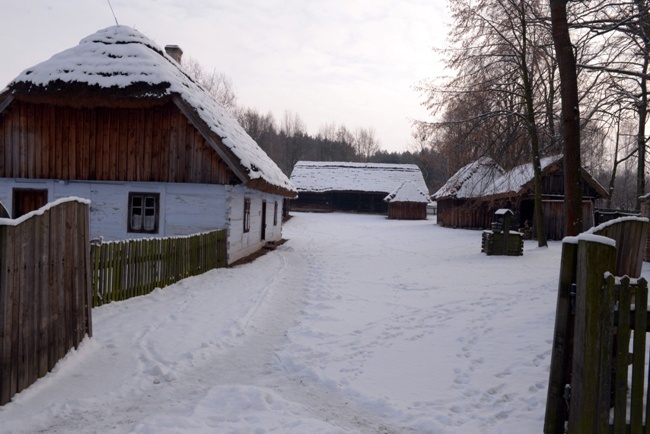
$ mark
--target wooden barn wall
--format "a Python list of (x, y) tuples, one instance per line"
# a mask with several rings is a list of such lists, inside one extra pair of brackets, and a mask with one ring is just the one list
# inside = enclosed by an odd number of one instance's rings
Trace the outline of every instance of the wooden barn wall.
[[(565, 235), (565, 219), (564, 202), (559, 200), (543, 200), (543, 210), (545, 223), (544, 226), (546, 237), (550, 240), (562, 240)], [(584, 231), (594, 226), (594, 207), (592, 201), (584, 200), (582, 208), (583, 226)], [(535, 223), (533, 219), (533, 228)]]
[(423, 220), (427, 219), (427, 214), (426, 203), (403, 202), (388, 203), (388, 219), (413, 220)]
[(116, 180), (129, 181), (222, 184), (230, 184), (234, 177), (232, 172), (201, 135), (171, 102), (164, 105), (142, 108), (105, 108), (101, 107), (80, 109), (44, 104), (33, 104), (16, 100), (10, 104), (0, 116), (0, 177), (10, 178), (69, 179), (112, 181)]
[[(563, 169), (560, 168), (555, 171), (546, 175), (542, 179), (542, 190), (544, 195), (564, 196), (564, 174)], [(598, 198), (600, 197), (599, 193), (590, 185), (581, 178), (582, 193), (583, 197)], [(529, 194), (534, 196), (534, 191)]]
[(437, 223), (443, 226), (457, 228), (462, 228), (483, 229), (489, 227), (494, 219), (494, 211), (499, 208), (493, 206), (489, 202), (471, 200), (455, 199), (441, 199), (437, 201), (438, 205), (438, 210)]
[(329, 191), (321, 193), (305, 192), (300, 192), (297, 199), (291, 201), (291, 209), (297, 211), (320, 212), (338, 211), (368, 213), (385, 214), (388, 212), (388, 204), (383, 200), (388, 193), (373, 193), (353, 191)]

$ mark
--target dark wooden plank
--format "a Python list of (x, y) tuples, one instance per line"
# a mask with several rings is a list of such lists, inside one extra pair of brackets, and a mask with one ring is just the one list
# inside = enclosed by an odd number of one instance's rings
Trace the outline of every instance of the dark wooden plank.
[(180, 120), (179, 114), (175, 111), (170, 110), (169, 113), (170, 118), (169, 131), (169, 138), (167, 143), (169, 156), (168, 175), (167, 182), (179, 182), (179, 176), (178, 172), (179, 164), (179, 155), (180, 151), (178, 132)]
[(59, 229), (56, 218), (56, 211), (51, 208), (48, 212), (49, 221), (48, 222), (48, 233), (49, 239), (47, 243), (48, 249), (48, 261), (47, 265), (48, 269), (48, 282), (45, 289), (48, 293), (49, 302), (48, 309), (48, 316), (53, 319), (48, 326), (48, 371), (54, 367), (58, 360), (59, 327), (54, 320), (60, 318), (60, 306), (59, 302), (60, 298), (57, 283), (57, 273), (59, 266), (55, 253), (58, 251), (60, 238), (58, 233)]
[(19, 123), (19, 155), (19, 176), (26, 178), (28, 177), (28, 127), (27, 123), (28, 119), (28, 109), (27, 104), (21, 104), (20, 108)]
[(0, 331), (3, 337), (0, 341), (0, 406), (9, 402), (15, 391), (12, 388), (12, 366), (14, 363), (12, 355), (13, 351), (12, 347), (13, 345), (13, 318), (15, 299), (15, 288), (13, 284), (13, 271), (15, 258), (13, 248), (13, 239), (10, 232), (14, 229), (0, 224)]
[(143, 169), (141, 181), (147, 181), (151, 180), (152, 172), (151, 174), (152, 166), (152, 144), (154, 132), (153, 131), (154, 114), (151, 109), (146, 111), (143, 111), (145, 119), (143, 125), (143, 158), (142, 163)]
[(97, 156), (98, 150), (97, 139), (98, 135), (97, 128), (97, 109), (88, 109), (86, 112), (86, 120), (87, 138), (86, 143), (87, 153), (84, 158), (87, 158), (87, 179), (91, 179), (93, 180), (97, 179)]
[(72, 118), (74, 115), (74, 110), (70, 108), (61, 108), (63, 124), (61, 146), (62, 150), (61, 167), (61, 179), (70, 179), (70, 168), (72, 157), (72, 149), (71, 130)]
[(571, 399), (569, 414), (569, 432), (582, 433), (605, 432), (608, 428), (611, 385), (611, 369), (609, 364), (612, 355), (611, 330), (613, 318), (613, 295), (607, 286), (602, 287), (604, 273), (614, 269), (616, 257), (616, 248), (611, 245), (592, 241), (580, 240), (578, 246), (576, 311), (575, 320), (574, 348), (583, 350), (578, 354), (574, 354), (572, 365)]
[(152, 126), (151, 151), (152, 158), (151, 167), (151, 171), (148, 181), (154, 181), (163, 180), (160, 177), (162, 161), (162, 154), (164, 151), (162, 144), (162, 131), (163, 117), (162, 108), (157, 106), (153, 110)]
[(7, 154), (10, 148), (11, 148), (9, 138), (10, 140), (11, 119), (11, 115), (8, 111), (5, 115), (0, 117), (0, 177), (10, 177), (10, 174), (8, 172), (8, 161)]
[(635, 327), (634, 338), (631, 395), (631, 409), (630, 416), (631, 434), (641, 434), (643, 431), (643, 405), (644, 385), (646, 336), (647, 324), (648, 293), (647, 282), (643, 279), (639, 279), (636, 290), (634, 303), (635, 303), (634, 321)]
[(39, 309), (38, 337), (39, 341), (39, 355), (38, 369), (39, 377), (43, 376), (49, 371), (49, 367), (48, 363), (49, 359), (50, 341), (50, 302), (49, 279), (49, 258), (50, 248), (49, 244), (50, 238), (50, 227), (49, 223), (50, 217), (50, 210), (39, 216), (38, 220), (35, 249), (38, 255), (38, 263), (36, 269), (36, 273), (38, 277)]
[(81, 148), (80, 148), (79, 143), (82, 139), (82, 135), (80, 127), (81, 119), (80, 120), (81, 111), (77, 109), (70, 109), (68, 129), (69, 134), (68, 139), (69, 146), (67, 146), (69, 154), (66, 163), (68, 172), (66, 179), (77, 179), (77, 167), (79, 164)]
[(138, 154), (136, 149), (139, 145), (137, 139), (137, 130), (139, 126), (137, 123), (138, 115), (141, 109), (131, 109), (126, 112), (126, 118), (125, 120), (127, 127), (124, 132), (127, 136), (125, 140), (127, 143), (127, 154), (126, 156), (127, 160), (126, 164), (127, 168), (126, 178), (121, 178), (133, 181), (138, 180), (136, 176), (136, 166), (142, 165), (142, 161)]
[(53, 152), (52, 148), (54, 145), (54, 128), (55, 130), (54, 121), (54, 107), (51, 105), (45, 105), (43, 108), (43, 155), (42, 173), (44, 178), (51, 178), (53, 171), (53, 164), (52, 160)]
[(135, 179), (138, 181), (147, 181), (144, 174), (145, 156), (145, 151), (146, 123), (146, 109), (140, 109), (137, 111), (136, 132), (136, 172)]
[(68, 339), (69, 321), (69, 300), (66, 295), (66, 273), (68, 265), (68, 260), (64, 254), (56, 254), (66, 248), (66, 227), (65, 210), (60, 207), (55, 207), (51, 209), (54, 220), (53, 225), (55, 234), (57, 241), (54, 245), (57, 250), (52, 252), (56, 264), (53, 285), (53, 293), (56, 293), (57, 299), (57, 315), (59, 319), (54, 325), (57, 330), (57, 337), (55, 351), (55, 362), (64, 357), (71, 346)]
[[(613, 387), (614, 393), (614, 434), (625, 434), (626, 430), (628, 381), (628, 358), (630, 338), (630, 319), (631, 297), (629, 282), (629, 278), (621, 279), (618, 300), (618, 322), (615, 339), (616, 343), (614, 364), (615, 368), (614, 381)], [(613, 293), (615, 284), (614, 278), (611, 274), (607, 280), (607, 284)]]
[(35, 106), (33, 113), (32, 140), (34, 167), (34, 174), (37, 177), (42, 178), (42, 158), (43, 136), (43, 126), (42, 122), (43, 114), (43, 105), (39, 104)]
[[(565, 386), (570, 383), (571, 371), (571, 362), (573, 343), (573, 317), (571, 313), (571, 289), (576, 280), (577, 250), (578, 244), (566, 242), (562, 244), (561, 266), (559, 280), (553, 346), (551, 357), (551, 362), (544, 429), (544, 434), (564, 434), (564, 422), (568, 420), (568, 411), (564, 397)], [(220, 265), (224, 264), (220, 256)]]
[(173, 114), (169, 108), (169, 106), (164, 106), (163, 111), (162, 122), (160, 126), (161, 135), (160, 159), (161, 174), (162, 178), (158, 181), (171, 182), (170, 173), (170, 145), (171, 125)]
[[(17, 103), (12, 114), (13, 122), (12, 135), (11, 140), (11, 144), (20, 143), (20, 115), (22, 103)], [(20, 177), (20, 150), (14, 146), (12, 154), (12, 177)]]

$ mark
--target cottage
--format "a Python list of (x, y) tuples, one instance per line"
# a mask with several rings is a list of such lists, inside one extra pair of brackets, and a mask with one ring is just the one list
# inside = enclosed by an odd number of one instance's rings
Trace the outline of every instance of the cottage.
[(420, 170), (415, 164), (391, 164), (369, 163), (339, 162), (322, 162), (300, 161), (294, 167), (290, 179), (300, 193), (296, 200), (291, 201), (291, 209), (299, 211), (343, 211), (384, 214), (388, 213), (388, 203), (383, 200), (405, 183), (412, 184), (416, 188), (426, 192), (427, 188)]
[(176, 236), (223, 228), (228, 228), (228, 261), (232, 262), (261, 248), (266, 242), (280, 239), (283, 199), (296, 197), (296, 190), (288, 179), (231, 115), (183, 70), (175, 60), (155, 43), (136, 30), (125, 26), (112, 26), (85, 38), (79, 44), (23, 72), (0, 92), (0, 199), (14, 218), (61, 197), (76, 196), (91, 200), (90, 236), (113, 240), (140, 237)]
[[(500, 208), (510, 208), (515, 212), (514, 221), (518, 224), (513, 229), (534, 227), (534, 180), (532, 164), (525, 164), (514, 168), (507, 172), (491, 159), (487, 157), (483, 158), (462, 168), (440, 189), (432, 196), (438, 203), (438, 223), (444, 226), (483, 229), (489, 228), (495, 211)], [(544, 227), (548, 239), (562, 239), (564, 235), (564, 184), (563, 155), (541, 158), (543, 211), (545, 218)], [(581, 171), (583, 196), (583, 221), (585, 229), (593, 227), (595, 200), (609, 196), (606, 191), (583, 167)]]
[(415, 220), (423, 220), (427, 219), (427, 206), (430, 202), (429, 198), (429, 194), (422, 190), (414, 184), (409, 182), (404, 182), (393, 192), (384, 199), (388, 204), (388, 219)]

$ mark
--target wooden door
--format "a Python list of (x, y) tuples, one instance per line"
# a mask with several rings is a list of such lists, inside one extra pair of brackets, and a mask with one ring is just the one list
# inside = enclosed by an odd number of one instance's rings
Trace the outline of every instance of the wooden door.
[(261, 228), (261, 240), (265, 240), (266, 236), (266, 213), (267, 205), (266, 201), (263, 201), (262, 204)]

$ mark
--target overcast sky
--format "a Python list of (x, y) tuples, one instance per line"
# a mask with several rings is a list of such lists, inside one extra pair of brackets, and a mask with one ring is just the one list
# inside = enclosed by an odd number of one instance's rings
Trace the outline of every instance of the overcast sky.
[[(257, 108), (261, 113), (271, 112), (279, 123), (286, 109), (300, 115), (310, 134), (316, 134), (320, 126), (330, 123), (342, 124), (351, 129), (374, 127), (383, 149), (390, 151), (404, 151), (411, 142), (411, 119), (426, 119), (426, 113), (420, 104), (422, 97), (413, 88), (420, 80), (434, 78), (442, 73), (440, 60), (432, 48), (444, 45), (448, 23), (446, 1), (437, 0), (110, 0), (119, 24), (136, 28), (161, 46), (169, 44), (179, 45), (187, 56), (194, 58), (209, 71), (223, 72), (232, 79), (240, 106)], [(0, 0), (3, 21), (0, 27), (0, 88), (4, 87), (23, 70), (49, 58), (54, 54), (76, 45), (83, 38), (115, 23), (107, 0)]]

